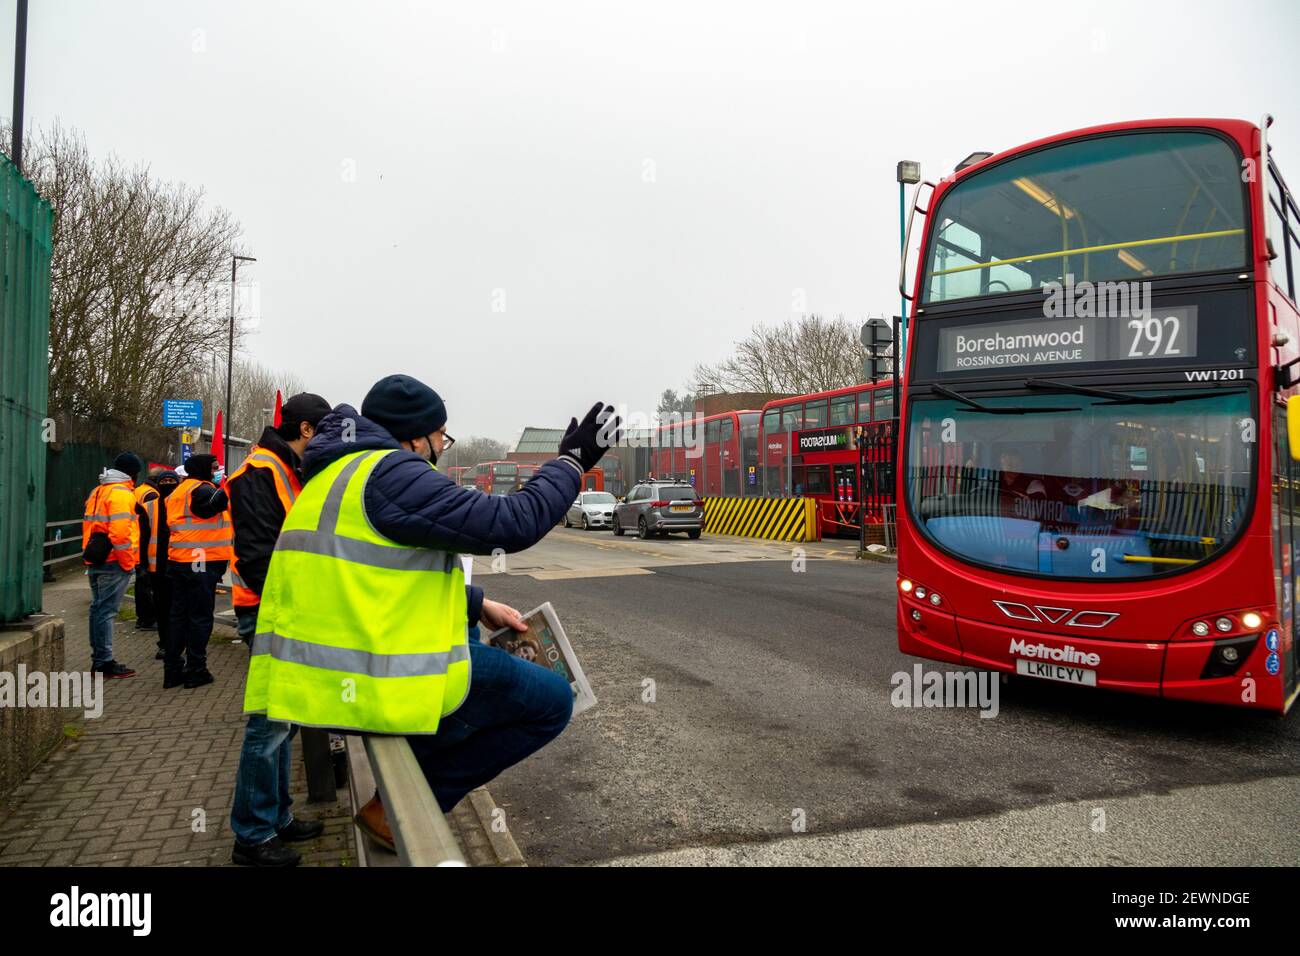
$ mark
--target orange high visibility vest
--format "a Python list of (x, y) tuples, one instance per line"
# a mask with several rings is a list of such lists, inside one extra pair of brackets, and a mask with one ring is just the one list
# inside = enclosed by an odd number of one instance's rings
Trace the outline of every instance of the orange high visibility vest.
[(192, 511), (191, 502), (193, 491), (203, 483), (193, 478), (187, 478), (181, 482), (166, 500), (166, 508), (169, 531), (168, 559), (172, 561), (191, 563), (201, 558), (205, 561), (229, 561), (232, 555), (231, 529), (227, 511), (208, 519), (198, 518)]
[(159, 534), (158, 523), (158, 504), (160, 496), (156, 489), (147, 484), (142, 484), (134, 490), (135, 502), (145, 513), (149, 522), (149, 539), (140, 541), (140, 562), (148, 572), (157, 572), (157, 550)]
[(134, 508), (135, 500), (130, 481), (97, 485), (86, 500), (83, 515), (83, 551), (94, 533), (103, 532), (109, 536), (112, 547), (108, 560), (115, 562), (124, 570), (132, 571), (138, 563), (139, 527)]
[[(227, 480), (227, 484), (235, 481), (250, 467), (265, 468), (271, 472), (276, 490), (286, 516), (301, 490), (301, 484), (296, 473), (289, 469), (273, 452), (255, 445), (241, 466)], [(232, 606), (257, 606), (260, 602), (260, 596), (248, 588), (238, 572), (238, 560), (232, 550), (231, 569), (232, 589)]]

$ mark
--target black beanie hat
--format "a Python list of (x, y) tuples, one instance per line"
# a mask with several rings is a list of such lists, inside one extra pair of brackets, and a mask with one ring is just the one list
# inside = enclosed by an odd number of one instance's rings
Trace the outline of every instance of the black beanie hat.
[(331, 407), (322, 396), (312, 393), (298, 393), (286, 400), (281, 409), (281, 428), (288, 429), (296, 435), (299, 426), (303, 421), (315, 428), (321, 420), (331, 411)]
[(133, 479), (135, 479), (143, 468), (143, 464), (140, 458), (131, 452), (123, 452), (116, 457), (113, 463), (113, 468), (124, 473)]
[(187, 459), (184, 466), (188, 476), (200, 480), (211, 481), (214, 467), (216, 463), (216, 457), (210, 454), (194, 454)]
[(376, 383), (365, 397), (361, 409), (362, 415), (384, 428), (398, 441), (410, 440), (436, 432), (445, 424), (447, 417), (444, 402), (434, 390), (413, 377), (398, 374), (388, 376)]

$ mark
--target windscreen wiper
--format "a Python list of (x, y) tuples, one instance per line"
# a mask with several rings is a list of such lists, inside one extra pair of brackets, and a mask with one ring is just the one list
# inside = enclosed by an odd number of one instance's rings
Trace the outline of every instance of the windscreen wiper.
[(972, 399), (942, 385), (933, 384), (929, 386), (931, 392), (959, 402), (974, 410), (991, 414), (1019, 414), (1054, 413), (1080, 411), (1077, 407), (1039, 407), (1017, 406), (989, 406)]
[(1186, 401), (1221, 396), (1224, 391), (1175, 393), (1163, 395), (1146, 396), (1106, 389), (1100, 389), (1040, 379), (1031, 378), (1024, 381), (1024, 387), (1033, 390), (1058, 390), (1108, 399), (1094, 404), (1102, 406), (1136, 404), (1147, 405), (1170, 404)]

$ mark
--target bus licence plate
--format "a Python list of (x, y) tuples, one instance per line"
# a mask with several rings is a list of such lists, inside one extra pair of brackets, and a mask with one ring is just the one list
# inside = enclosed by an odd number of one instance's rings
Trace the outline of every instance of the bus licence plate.
[(1016, 659), (1016, 674), (1089, 686), (1097, 687), (1097, 672), (1094, 670), (1042, 661), (1035, 661)]

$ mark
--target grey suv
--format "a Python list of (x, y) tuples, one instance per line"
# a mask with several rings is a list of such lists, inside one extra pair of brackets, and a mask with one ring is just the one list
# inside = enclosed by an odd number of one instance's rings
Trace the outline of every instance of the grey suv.
[(653, 535), (666, 536), (669, 532), (684, 531), (693, 539), (700, 538), (704, 517), (703, 504), (691, 485), (680, 482), (644, 482), (633, 487), (624, 500), (614, 508), (613, 529), (615, 535), (620, 536), (635, 527), (640, 538), (647, 538)]

